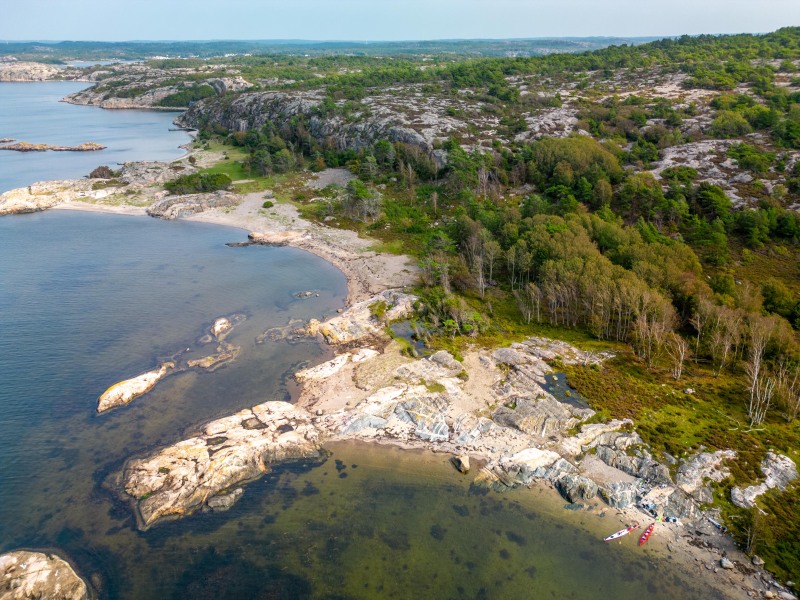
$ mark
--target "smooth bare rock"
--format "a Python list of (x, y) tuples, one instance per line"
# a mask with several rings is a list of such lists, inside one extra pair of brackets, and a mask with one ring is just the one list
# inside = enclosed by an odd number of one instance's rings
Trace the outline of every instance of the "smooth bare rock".
[(32, 143), (24, 141), (20, 141), (12, 144), (0, 145), (0, 150), (14, 151), (19, 152), (43, 152), (47, 151), (68, 152), (89, 152), (102, 150), (107, 147), (93, 142), (82, 143), (74, 146), (54, 145), (43, 143)]
[(356, 407), (355, 413), (376, 416), (386, 419), (394, 412), (395, 408), (405, 394), (423, 394), (427, 391), (422, 385), (415, 388), (410, 388), (404, 384), (382, 388), (378, 390), (360, 402)]
[(351, 357), (351, 353), (347, 352), (337, 356), (330, 360), (313, 367), (295, 372), (294, 376), (297, 381), (301, 382), (326, 379), (339, 372), (349, 361)]
[(43, 63), (20, 61), (22, 62), (0, 62), (0, 82), (20, 82), (43, 81), (56, 77), (59, 74), (60, 70), (52, 65), (43, 64)]
[(509, 457), (504, 457), (489, 463), (484, 470), (492, 474), (494, 479), (505, 487), (513, 487), (530, 484), (534, 479), (550, 479), (575, 470), (570, 464), (565, 461), (554, 451), (535, 448), (527, 448)]
[(360, 363), (371, 359), (381, 354), (379, 352), (371, 348), (362, 348), (357, 350), (351, 354), (351, 359), (353, 363)]
[(190, 165), (149, 161), (135, 161), (123, 163), (120, 175), (120, 179), (129, 185), (144, 186), (148, 186), (162, 184), (175, 179), (180, 176), (194, 173), (198, 170)]
[(615, 419), (607, 423), (595, 423), (581, 426), (579, 434), (566, 438), (561, 441), (561, 447), (566, 453), (576, 456), (591, 449), (598, 444), (605, 434), (617, 432), (624, 427), (630, 427), (633, 423), (630, 419), (619, 420)]
[(758, 497), (769, 490), (775, 488), (784, 491), (791, 482), (798, 478), (798, 469), (792, 458), (768, 451), (760, 466), (762, 473), (765, 477), (765, 481), (757, 485), (744, 488), (738, 486), (731, 489), (731, 501), (737, 506), (744, 508), (750, 508), (755, 506)]
[(242, 197), (231, 192), (217, 191), (218, 192), (185, 195), (167, 196), (151, 204), (147, 209), (147, 214), (154, 217), (170, 220), (184, 218), (213, 209), (235, 207), (241, 203)]
[(455, 437), (454, 442), (461, 445), (474, 444), (484, 436), (498, 427), (491, 419), (470, 413), (464, 413), (457, 418), (453, 428)]
[(608, 445), (597, 445), (596, 450), (596, 456), (605, 463), (630, 475), (648, 480), (653, 483), (660, 484), (660, 483), (671, 484), (672, 482), (668, 467), (654, 460), (647, 450), (638, 447), (632, 456), (623, 450)]
[(388, 423), (388, 419), (378, 416), (366, 414), (357, 415), (339, 429), (339, 433), (345, 436), (354, 435), (365, 435), (369, 432), (376, 432), (385, 429)]
[(712, 453), (702, 452), (694, 455), (682, 463), (679, 467), (676, 476), (676, 485), (685, 492), (693, 496), (699, 501), (705, 503), (710, 495), (704, 483), (708, 480), (719, 482), (727, 478), (731, 473), (722, 463), (727, 460), (733, 460), (737, 454), (731, 450), (721, 450)]
[(272, 463), (288, 460), (315, 457), (319, 455), (320, 433), (313, 423), (310, 413), (289, 403), (277, 401), (264, 403), (207, 424), (197, 435), (161, 450), (145, 458), (129, 460), (121, 472), (116, 474), (108, 483), (124, 498), (129, 499), (135, 511), (139, 528), (145, 530), (162, 519), (179, 518), (190, 514), (202, 507), (210, 499), (268, 472)]
[(125, 405), (148, 392), (176, 366), (173, 362), (165, 362), (156, 370), (147, 372), (130, 379), (119, 382), (110, 387), (99, 397), (98, 402), (97, 412), (101, 413), (119, 406)]
[[(413, 314), (413, 305), (417, 298), (397, 290), (386, 290), (366, 300), (356, 303), (341, 314), (323, 323), (313, 320), (309, 324), (308, 335), (322, 335), (328, 344), (335, 345), (349, 343), (375, 336), (380, 337), (384, 336), (385, 323), (409, 317)], [(385, 311), (382, 320), (375, 316), (376, 307), (381, 304), (385, 305)]]
[(421, 439), (432, 442), (438, 442), (447, 441), (451, 434), (445, 418), (448, 407), (448, 402), (444, 396), (437, 394), (427, 394), (398, 403), (395, 409), (396, 416), (402, 420), (411, 423), (415, 426), (414, 434)]
[(0, 555), (0, 600), (25, 600), (36, 599), (59, 600), (86, 600), (91, 597), (89, 588), (66, 561), (54, 554), (19, 550)]
[(530, 435), (545, 437), (555, 434), (560, 434), (574, 427), (595, 413), (590, 409), (582, 409), (559, 401), (544, 391), (539, 399), (525, 398), (512, 398), (493, 412), (492, 418), (495, 422), (502, 425), (515, 428)]

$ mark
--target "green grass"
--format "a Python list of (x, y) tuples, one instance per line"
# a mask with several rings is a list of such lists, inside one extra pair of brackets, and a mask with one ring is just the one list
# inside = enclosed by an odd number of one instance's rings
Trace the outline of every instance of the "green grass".
[[(703, 365), (688, 364), (686, 376), (676, 383), (664, 368), (651, 373), (629, 351), (597, 367), (565, 366), (569, 383), (590, 402), (591, 407), (610, 418), (632, 418), (642, 439), (657, 453), (666, 452), (677, 457), (685, 457), (698, 450), (734, 449), (737, 453), (737, 458), (727, 463), (731, 471), (731, 477), (715, 486), (714, 505), (721, 509), (724, 520), (741, 544), (744, 538), (746, 512), (730, 503), (730, 489), (735, 485), (743, 486), (755, 484), (763, 479), (759, 466), (767, 450), (773, 450), (799, 460), (800, 423), (788, 424), (774, 410), (761, 431), (750, 431), (747, 425), (746, 408), (746, 384), (742, 374), (728, 373), (716, 377)], [(774, 490), (765, 495), (760, 503), (767, 511), (762, 524), (762, 541), (756, 551), (766, 562), (767, 567), (783, 579), (800, 579), (800, 487), (796, 484), (785, 492)], [(690, 387), (696, 392), (690, 395), (683, 392)]]

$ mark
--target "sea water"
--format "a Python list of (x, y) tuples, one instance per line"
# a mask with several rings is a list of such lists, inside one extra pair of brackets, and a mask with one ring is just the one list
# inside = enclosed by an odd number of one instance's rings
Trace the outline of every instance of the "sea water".
[(115, 168), (122, 162), (140, 160), (172, 160), (185, 154), (181, 146), (191, 141), (189, 135), (183, 131), (170, 131), (177, 113), (153, 110), (108, 110), (59, 102), (62, 98), (89, 86), (86, 82), (29, 82), (17, 83), (1, 82), (0, 87), (0, 138), (35, 143), (72, 146), (91, 141), (108, 147), (104, 150), (89, 152), (30, 152), (0, 151), (0, 192), (29, 185), (38, 181), (60, 179), (73, 179), (85, 176), (98, 166), (105, 165)]
[[(176, 598), (505, 598), (706, 598), (714, 596), (636, 546), (634, 536), (610, 547), (599, 539), (619, 522), (561, 508), (564, 503), (550, 491), (520, 490), (502, 494), (477, 487), (447, 464), (447, 457), (355, 443), (331, 444), (324, 460), (286, 464), (245, 487), (244, 496), (229, 512), (197, 514), (138, 532), (130, 508), (105, 489), (101, 483), (128, 459), (181, 440), (205, 422), (266, 400), (289, 399), (290, 375), (296, 368), (328, 358), (330, 352), (313, 340), (255, 343), (262, 331), (294, 321), (329, 316), (344, 302), (346, 288), (343, 274), (320, 259), (294, 248), (226, 247), (244, 238), (243, 231), (194, 223), (60, 211), (0, 218), (0, 456), (0, 552), (19, 548), (60, 549), (106, 598), (131, 599)], [(129, 406), (96, 415), (97, 396), (112, 383), (155, 367), (163, 357), (194, 346), (216, 317), (237, 313), (248, 316), (227, 339), (243, 349), (236, 362), (212, 373), (185, 372), (171, 376)], [(296, 292), (311, 290), (320, 295), (298, 300)]]

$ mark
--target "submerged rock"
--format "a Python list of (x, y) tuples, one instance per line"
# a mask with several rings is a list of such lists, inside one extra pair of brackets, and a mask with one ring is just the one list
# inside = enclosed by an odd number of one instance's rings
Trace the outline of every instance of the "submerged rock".
[(211, 372), (235, 360), (241, 351), (241, 347), (230, 344), (222, 341), (217, 347), (217, 352), (208, 356), (199, 359), (195, 359), (187, 361), (187, 365), (192, 368), (200, 368)]
[(147, 529), (161, 519), (184, 517), (202, 507), (208, 500), (259, 476), (269, 471), (270, 464), (286, 460), (317, 457), (320, 451), (320, 433), (312, 423), (312, 416), (306, 411), (286, 402), (277, 401), (265, 403), (209, 423), (195, 436), (163, 449), (146, 458), (129, 460), (122, 471), (114, 475), (107, 483), (124, 498), (129, 499), (135, 511), (139, 528)]
[(133, 378), (119, 382), (110, 387), (99, 397), (98, 402), (97, 412), (101, 413), (119, 406), (125, 405), (148, 392), (176, 366), (173, 362), (166, 362), (161, 365), (159, 369), (147, 372)]
[(229, 493), (218, 495), (211, 498), (207, 501), (207, 506), (214, 512), (223, 512), (228, 510), (240, 499), (244, 492), (243, 488), (236, 488)]
[(0, 600), (26, 600), (37, 598), (52, 600), (86, 600), (91, 597), (88, 587), (67, 562), (54, 554), (19, 550), (0, 555)]

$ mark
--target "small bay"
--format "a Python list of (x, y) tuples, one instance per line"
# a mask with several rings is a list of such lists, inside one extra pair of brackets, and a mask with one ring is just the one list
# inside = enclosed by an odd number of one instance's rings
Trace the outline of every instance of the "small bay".
[(61, 82), (0, 83), (0, 138), (55, 145), (76, 145), (86, 142), (96, 142), (108, 148), (93, 152), (28, 152), (0, 151), (0, 192), (29, 185), (38, 181), (60, 179), (73, 179), (83, 177), (101, 164), (115, 168), (118, 163), (139, 160), (174, 160), (185, 153), (180, 146), (190, 142), (190, 136), (184, 131), (169, 131), (177, 113), (152, 110), (108, 110), (59, 102), (62, 98), (89, 86), (87, 82)]

